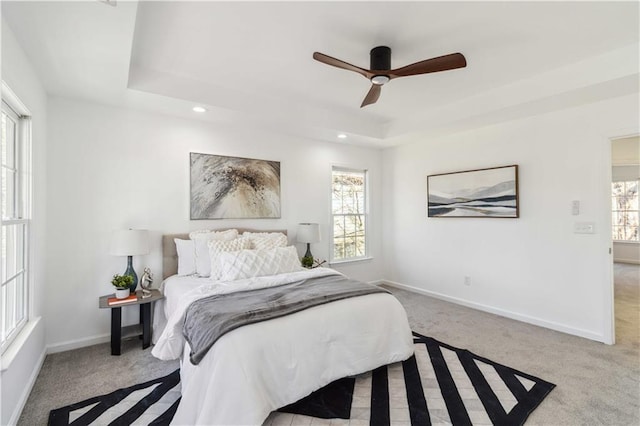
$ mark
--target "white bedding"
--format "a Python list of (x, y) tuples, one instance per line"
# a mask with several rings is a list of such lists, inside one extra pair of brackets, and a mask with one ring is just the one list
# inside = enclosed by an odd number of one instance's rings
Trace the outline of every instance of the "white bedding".
[(159, 303), (156, 309), (156, 317), (168, 314), (167, 324), (152, 352), (159, 359), (173, 359), (183, 357), (181, 372), (182, 384), (182, 398), (172, 424), (197, 425), (261, 424), (271, 411), (294, 402), (336, 379), (369, 371), (382, 365), (407, 359), (413, 352), (412, 337), (404, 309), (394, 297), (388, 294), (375, 294), (343, 300), (315, 307), (284, 317), (242, 327), (221, 337), (197, 367), (189, 362), (189, 351), (181, 332), (184, 312), (192, 301), (209, 295), (270, 286), (296, 281), (303, 278), (338, 273), (327, 267), (303, 271), (224, 283), (190, 277), (170, 278), (163, 283), (166, 299), (163, 308)]
[(206, 284), (212, 284), (211, 278), (203, 278), (196, 275), (183, 276), (173, 275), (162, 282), (160, 289), (166, 298), (155, 302), (154, 306), (153, 325), (152, 342), (156, 344), (165, 327), (167, 320), (176, 309), (179, 300), (181, 296), (196, 288)]

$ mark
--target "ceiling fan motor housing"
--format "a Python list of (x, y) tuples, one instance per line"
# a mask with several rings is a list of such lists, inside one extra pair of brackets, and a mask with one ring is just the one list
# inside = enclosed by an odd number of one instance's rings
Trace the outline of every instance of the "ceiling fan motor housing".
[(380, 70), (391, 70), (391, 49), (386, 46), (379, 46), (374, 48), (370, 52), (370, 69), (375, 71)]

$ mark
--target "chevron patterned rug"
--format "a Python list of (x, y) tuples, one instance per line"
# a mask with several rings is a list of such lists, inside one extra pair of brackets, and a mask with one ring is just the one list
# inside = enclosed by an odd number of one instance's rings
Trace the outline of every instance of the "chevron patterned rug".
[[(345, 419), (337, 423), (347, 425), (487, 425), (521, 425), (556, 385), (530, 375), (494, 362), (463, 349), (459, 349), (425, 336), (414, 333), (415, 355), (404, 362), (388, 365), (356, 377), (342, 379), (328, 385), (305, 398), (270, 415), (265, 424), (311, 425), (317, 419)], [(173, 417), (180, 400), (179, 370), (167, 376), (50, 411), (49, 425), (167, 425)]]

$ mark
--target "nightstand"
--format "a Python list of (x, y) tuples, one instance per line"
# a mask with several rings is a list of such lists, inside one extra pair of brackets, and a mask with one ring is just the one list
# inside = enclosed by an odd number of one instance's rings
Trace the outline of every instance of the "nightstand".
[[(149, 347), (151, 342), (151, 309), (153, 302), (163, 299), (164, 295), (158, 289), (153, 289), (150, 296), (146, 298), (142, 298), (142, 290), (136, 291), (137, 299), (125, 303), (113, 305), (108, 305), (108, 299), (115, 296), (112, 294), (99, 297), (99, 309), (107, 308), (111, 309), (111, 355), (121, 355), (121, 340), (133, 336), (142, 336), (142, 348), (145, 349)], [(140, 313), (140, 324), (122, 327), (121, 323), (122, 311), (122, 307), (132, 306), (139, 305)]]

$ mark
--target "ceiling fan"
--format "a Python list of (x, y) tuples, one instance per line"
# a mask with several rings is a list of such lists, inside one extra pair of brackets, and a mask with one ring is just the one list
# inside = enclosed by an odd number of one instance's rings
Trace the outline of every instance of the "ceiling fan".
[(318, 61), (339, 68), (359, 73), (371, 81), (372, 85), (369, 91), (361, 104), (361, 108), (376, 102), (380, 95), (382, 86), (391, 80), (395, 78), (451, 70), (466, 67), (466, 58), (460, 53), (455, 53), (425, 60), (418, 62), (396, 69), (391, 70), (391, 49), (386, 46), (379, 46), (374, 48), (370, 52), (370, 69), (369, 70), (358, 67), (343, 61), (318, 52), (314, 52), (313, 58)]

